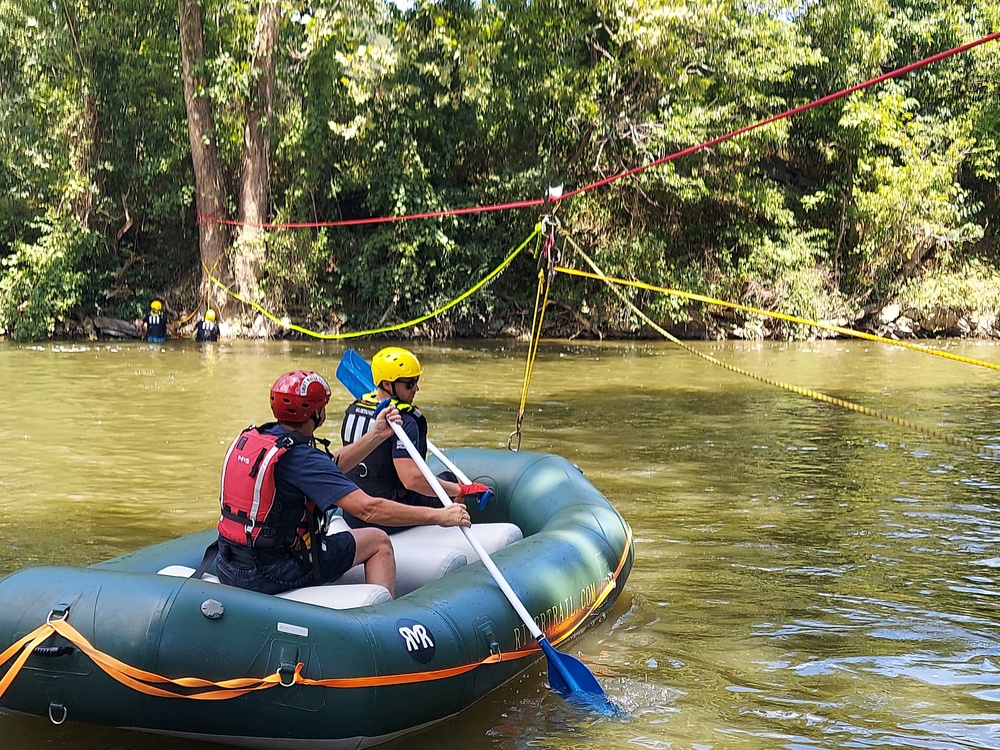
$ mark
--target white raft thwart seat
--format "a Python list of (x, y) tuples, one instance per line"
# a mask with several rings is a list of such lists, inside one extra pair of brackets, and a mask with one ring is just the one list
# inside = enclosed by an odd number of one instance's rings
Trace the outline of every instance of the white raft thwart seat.
[[(454, 527), (446, 528), (434, 525), (415, 527), (390, 535), (396, 557), (396, 596), (400, 597), (426, 584), (479, 559), (476, 553), (460, 528)], [(491, 554), (522, 539), (522, 533), (516, 525), (508, 523), (483, 523), (472, 526), (473, 534), (486, 551)], [(358, 584), (364, 582), (364, 570), (361, 564), (346, 572), (336, 584)], [(330, 520), (327, 535), (350, 530), (341, 516), (335, 516)]]
[[(400, 597), (479, 559), (460, 529), (434, 526), (420, 526), (389, 536), (394, 548), (397, 569), (396, 596)], [(348, 609), (387, 601), (391, 598), (387, 589), (379, 585), (364, 583), (364, 565), (357, 565), (332, 584), (306, 587), (283, 592), (278, 597), (335, 609)], [(491, 554), (521, 539), (523, 534), (516, 525), (505, 523), (485, 523), (472, 526), (474, 535), (487, 552)], [(172, 565), (159, 570), (158, 574), (189, 578), (195, 569), (182, 565)], [(327, 534), (332, 534), (349, 530), (341, 517), (333, 517)], [(202, 580), (218, 584), (218, 577), (206, 573)]]
[[(308, 603), (334, 609), (347, 609), (369, 605), (391, 600), (390, 592), (381, 585), (362, 583), (352, 585), (344, 585), (332, 584), (295, 589), (277, 594), (277, 597)], [(172, 565), (159, 570), (157, 574), (188, 578), (194, 573), (194, 568), (181, 565)], [(212, 583), (221, 583), (215, 575), (206, 573), (201, 580)]]

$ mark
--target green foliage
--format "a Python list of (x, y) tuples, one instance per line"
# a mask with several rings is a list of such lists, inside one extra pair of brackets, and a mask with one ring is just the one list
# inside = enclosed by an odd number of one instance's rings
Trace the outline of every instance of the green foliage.
[[(994, 30), (1000, 21), (1000, 3), (941, 0), (762, 0), (538, 0), (528, 3), (453, 1), (417, 3), (406, 9), (377, 0), (318, 0), (306, 6), (281, 3), (269, 182), (271, 217), (278, 222), (319, 222), (401, 215), (540, 198), (550, 184), (574, 190), (645, 165)], [(1000, 46), (993, 43), (887, 83), (576, 195), (556, 208), (563, 227), (608, 273), (809, 318), (836, 316), (893, 296), (909, 279), (928, 279), (928, 269), (962, 274), (976, 246), (996, 243)], [(197, 295), (198, 234), (178, 51), (176, 5), (126, 0), (53, 5), (40, 0), (0, 1), (0, 297), (0, 328), (15, 336), (43, 336), (69, 313), (103, 311), (130, 317), (149, 294)], [(315, 328), (356, 330), (408, 320), (452, 300), (498, 264), (532, 230), (540, 211), (529, 209), (363, 226), (265, 232), (259, 290), (269, 310)], [(251, 59), (259, 3), (202, 0), (207, 78), (230, 203), (241, 178), (246, 104), (253, 92)], [(535, 262), (523, 257), (495, 282), (419, 332), (491, 333), (531, 315), (535, 288)], [(640, 335), (645, 327), (619, 298), (597, 282), (559, 277), (553, 291), (554, 309), (582, 310), (601, 330)], [(662, 322), (708, 317), (741, 324), (729, 312), (630, 289), (625, 294)], [(774, 335), (806, 336), (798, 326), (768, 323)], [(41, 279), (46, 296), (35, 297), (30, 278)], [(766, 327), (741, 326), (749, 336)]]
[(71, 218), (53, 216), (37, 226), (39, 238), (34, 244), (15, 243), (13, 251), (1, 261), (3, 272), (0, 282), (0, 329), (7, 330), (18, 339), (40, 339), (54, 332), (57, 324), (65, 321), (67, 315), (81, 302), (87, 282), (87, 274), (81, 269), (88, 268), (88, 260), (94, 257), (102, 241), (96, 233), (81, 230)]
[(918, 277), (909, 280), (898, 290), (897, 298), (905, 307), (925, 311), (933, 311), (939, 308), (968, 311), (974, 316), (996, 316), (1000, 306), (1000, 273), (995, 267), (978, 258), (973, 257), (954, 264), (946, 270), (931, 266)]
[(929, 253), (937, 253), (946, 264), (952, 252), (983, 237), (983, 228), (971, 220), (978, 211), (958, 182), (959, 169), (972, 143), (960, 125), (952, 122), (935, 122), (913, 115), (916, 101), (883, 95), (874, 106), (853, 101), (842, 120), (842, 126), (866, 131), (867, 142), (883, 146), (857, 161), (853, 197), (858, 241), (852, 252), (859, 260), (852, 264), (854, 288), (869, 288), (883, 296), (896, 275), (909, 272)]
[[(847, 308), (821, 262), (826, 238), (821, 231), (804, 234), (789, 230), (774, 240), (766, 237), (755, 243), (753, 252), (741, 261), (739, 271), (731, 280), (743, 288), (734, 290), (729, 299), (740, 299), (749, 306), (809, 320), (823, 321), (843, 315)], [(745, 327), (747, 338), (761, 337), (766, 329), (782, 338), (797, 339), (805, 338), (813, 332), (809, 326), (750, 314)]]
[[(195, 228), (187, 223), (191, 201), (190, 163), (182, 96), (177, 77), (176, 7), (125, 0), (115, 3), (55, 4), (27, 0), (18, 3), (0, 2), (0, 62), (4, 75), (0, 90), (0, 179), (6, 198), (0, 228), (0, 257), (5, 258), (2, 280), (4, 293), (0, 306), (0, 329), (13, 335), (35, 337), (52, 331), (74, 305), (77, 312), (134, 315), (137, 293), (161, 292), (177, 274), (176, 258), (197, 244)], [(162, 260), (175, 261), (163, 269)]]

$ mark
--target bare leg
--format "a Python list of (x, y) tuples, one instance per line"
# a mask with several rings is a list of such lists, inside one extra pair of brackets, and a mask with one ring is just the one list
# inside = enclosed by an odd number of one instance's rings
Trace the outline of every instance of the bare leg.
[(354, 536), (356, 544), (355, 565), (363, 563), (365, 570), (365, 579), (367, 583), (383, 585), (395, 599), (396, 568), (393, 548), (387, 534), (383, 530), (372, 528), (352, 529), (350, 533)]

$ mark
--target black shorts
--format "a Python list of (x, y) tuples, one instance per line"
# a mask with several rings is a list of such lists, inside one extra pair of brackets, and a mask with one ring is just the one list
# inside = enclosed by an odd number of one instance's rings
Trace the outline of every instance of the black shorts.
[(259, 553), (255, 565), (245, 548), (236, 556), (221, 548), (216, 561), (217, 574), (222, 583), (269, 594), (275, 594), (298, 587), (331, 583), (338, 579), (353, 566), (356, 553), (356, 543), (352, 534), (347, 531), (329, 536), (324, 536), (318, 550), (319, 576), (315, 575), (311, 562), (304, 561), (291, 553), (276, 558), (265, 552)]
[(353, 567), (356, 554), (356, 542), (353, 535), (349, 532), (341, 532), (332, 535), (322, 537), (323, 543), (320, 547), (319, 553), (320, 569), (320, 579), (317, 583), (331, 583), (337, 580)]

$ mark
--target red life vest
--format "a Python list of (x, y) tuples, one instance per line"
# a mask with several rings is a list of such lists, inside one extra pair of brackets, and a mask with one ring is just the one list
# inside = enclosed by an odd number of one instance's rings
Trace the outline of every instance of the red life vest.
[(262, 549), (285, 548), (300, 551), (309, 547), (310, 521), (315, 515), (317, 505), (307, 498), (303, 506), (293, 502), (293, 507), (283, 507), (282, 503), (276, 503), (275, 467), (282, 455), (298, 442), (306, 442), (306, 438), (297, 439), (294, 433), (278, 436), (260, 431), (272, 425), (265, 425), (260, 428), (252, 426), (239, 435), (229, 448), (224, 461), (220, 494), (221, 516), (217, 527), (220, 535), (235, 544)]

